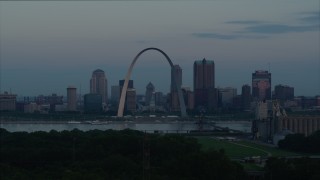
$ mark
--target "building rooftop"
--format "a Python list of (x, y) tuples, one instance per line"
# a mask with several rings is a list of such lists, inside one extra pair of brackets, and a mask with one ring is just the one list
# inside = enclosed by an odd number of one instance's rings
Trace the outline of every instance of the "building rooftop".
[(100, 69), (96, 69), (93, 73), (104, 73), (104, 71)]
[(152, 89), (150, 88), (154, 89), (154, 86), (150, 81), (146, 87), (148, 89)]
[(267, 74), (270, 73), (266, 70), (256, 70), (255, 73), (258, 74)]
[(197, 60), (196, 59), (195, 64), (214, 64), (214, 61), (212, 60), (207, 60), (204, 58), (201, 60)]
[(67, 89), (76, 89), (76, 87), (72, 86), (68, 86)]

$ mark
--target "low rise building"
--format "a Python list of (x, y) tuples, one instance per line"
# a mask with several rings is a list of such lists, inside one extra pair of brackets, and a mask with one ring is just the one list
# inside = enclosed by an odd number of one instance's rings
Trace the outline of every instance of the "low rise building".
[(8, 92), (4, 92), (3, 94), (0, 94), (0, 111), (15, 111), (16, 109), (16, 99), (17, 95), (13, 94), (9, 94)]

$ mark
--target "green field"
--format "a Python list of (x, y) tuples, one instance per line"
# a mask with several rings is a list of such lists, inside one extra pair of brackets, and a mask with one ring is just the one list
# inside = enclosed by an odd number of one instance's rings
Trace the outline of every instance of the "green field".
[(211, 137), (197, 137), (198, 141), (202, 146), (203, 150), (211, 149), (212, 148), (216, 150), (218, 150), (222, 149), (225, 151), (226, 155), (233, 159), (235, 159), (254, 156), (260, 156), (265, 157), (269, 155), (274, 156), (290, 156), (301, 155), (299, 154), (282, 150), (279, 149), (274, 147), (270, 147), (245, 141), (239, 140), (241, 141), (230, 142), (226, 140), (218, 140)]

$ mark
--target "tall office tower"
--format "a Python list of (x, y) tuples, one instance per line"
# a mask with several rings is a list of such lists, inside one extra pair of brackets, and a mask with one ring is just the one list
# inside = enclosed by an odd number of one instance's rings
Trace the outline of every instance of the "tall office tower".
[(148, 106), (150, 105), (151, 97), (152, 99), (153, 92), (155, 92), (155, 88), (153, 84), (152, 84), (150, 81), (146, 87), (145, 101), (145, 105)]
[(67, 107), (68, 111), (76, 111), (77, 107), (77, 99), (76, 88), (72, 86), (69, 86), (67, 89)]
[(193, 93), (190, 89), (189, 87), (186, 87), (182, 88), (183, 95), (186, 106), (187, 109), (189, 110), (193, 110), (194, 108), (194, 97)]
[[(122, 91), (122, 90), (125, 80), (119, 80), (119, 99), (120, 99)], [(129, 80), (127, 90), (128, 93), (128, 89), (133, 89), (134, 88), (133, 81), (134, 80)]]
[(176, 86), (174, 84), (174, 79), (175, 79), (178, 86), (179, 87), (181, 87), (182, 83), (182, 70), (180, 66), (178, 65), (174, 65), (172, 69), (171, 70), (171, 91), (177, 91)]
[[(126, 94), (125, 102), (125, 106), (126, 110), (133, 112), (134, 112), (136, 108), (135, 109), (136, 101), (136, 90), (134, 88), (134, 84), (133, 80), (129, 80)], [(119, 97), (118, 102), (120, 99), (125, 80), (119, 80)]]
[[(177, 84), (177, 86), (181, 88), (182, 82), (182, 70), (179, 65), (174, 65), (174, 66), (171, 70), (171, 101), (170, 105), (171, 107), (171, 111), (180, 111), (179, 99), (178, 94), (177, 88), (176, 86)], [(176, 81), (176, 84), (175, 86), (174, 81)]]
[(127, 89), (126, 100), (126, 110), (131, 112), (135, 112), (136, 110), (136, 90), (132, 88), (128, 88), (130, 89)]
[[(204, 59), (202, 60), (198, 60), (194, 62), (194, 72), (193, 76), (194, 84), (194, 92), (195, 108), (202, 109), (202, 108), (206, 109), (210, 109), (214, 108), (215, 101), (216, 101), (215, 94), (216, 94), (214, 89), (215, 87), (215, 68), (214, 61), (212, 60), (208, 60)], [(214, 102), (211, 106), (210, 104), (213, 102)]]
[(98, 113), (102, 111), (102, 95), (98, 94), (85, 94), (84, 97), (84, 111), (88, 113)]
[(155, 105), (158, 106), (163, 106), (165, 102), (164, 101), (164, 97), (162, 92), (155, 92)]
[(250, 86), (246, 84), (247, 85), (243, 85), (242, 88), (241, 98), (242, 104), (242, 108), (247, 110), (250, 109), (251, 99), (251, 88)]
[(279, 84), (281, 85), (276, 85), (275, 88), (275, 99), (277, 99), (283, 102), (289, 100), (293, 100), (294, 98), (294, 88), (289, 86), (283, 85)]
[[(128, 84), (128, 88), (127, 86), (128, 90), (129, 88), (133, 88), (134, 87), (133, 82), (133, 80), (129, 80)], [(119, 80), (119, 84), (121, 91), (124, 84), (125, 80)], [(121, 93), (121, 92), (120, 91), (120, 93)]]
[(234, 99), (237, 95), (237, 90), (236, 88), (228, 87), (226, 88), (220, 88), (218, 89), (219, 93), (219, 101), (220, 101), (222, 106), (225, 107), (233, 107), (233, 101)]
[(153, 92), (150, 100), (149, 107), (150, 112), (155, 112), (156, 108), (155, 99), (155, 92)]
[(97, 69), (92, 73), (92, 77), (90, 81), (90, 93), (93, 94), (100, 94), (102, 97), (102, 103), (108, 104), (108, 92), (107, 79), (103, 70), (99, 69)]
[(254, 100), (258, 101), (269, 100), (271, 99), (271, 73), (267, 72), (269, 71), (260, 70), (259, 71), (255, 71), (255, 73), (252, 73), (252, 95), (254, 99)]
[(111, 103), (114, 105), (118, 105), (120, 97), (120, 92), (121, 94), (120, 90), (120, 86), (111, 86)]

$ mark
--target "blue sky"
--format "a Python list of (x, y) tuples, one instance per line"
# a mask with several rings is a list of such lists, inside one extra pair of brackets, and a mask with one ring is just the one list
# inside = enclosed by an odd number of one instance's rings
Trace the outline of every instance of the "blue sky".
[[(272, 75), (272, 85), (283, 84), (295, 87), (295, 94), (311, 96), (320, 95), (320, 53), (319, 14), (320, 4), (318, 0), (303, 1), (299, 0), (261, 1), (246, 0), (234, 1), (230, 0), (222, 1), (217, 1), (123, 1), (119, 2), (109, 1), (70, 1), (66, 2), (56, 1), (34, 2), (0, 2), (0, 22), (1, 92), (10, 90), (14, 93), (27, 96), (56, 93), (65, 95), (67, 86), (72, 85), (82, 89), (82, 94), (89, 92), (89, 82), (92, 71), (99, 68), (105, 71), (108, 79), (109, 87), (116, 85), (118, 80), (124, 78), (129, 65), (137, 53), (146, 47), (157, 47), (166, 52), (175, 64), (179, 64), (183, 70), (183, 86), (193, 87), (192, 71), (193, 61), (204, 58), (214, 60), (216, 67), (216, 87), (237, 87), (240, 94), (242, 84), (251, 84), (251, 73), (257, 70), (270, 68)], [(149, 51), (142, 55), (135, 67), (132, 77), (135, 86), (139, 94), (143, 94), (149, 81), (153, 83), (158, 91), (168, 92), (170, 87), (170, 69), (168, 64), (159, 52)]]

